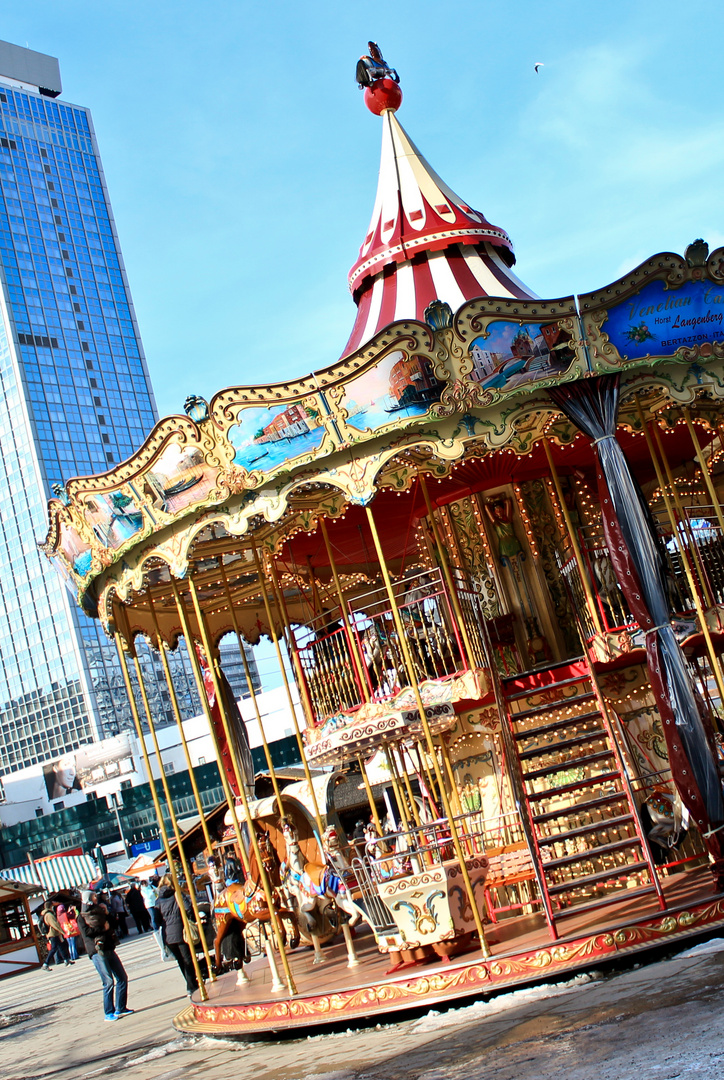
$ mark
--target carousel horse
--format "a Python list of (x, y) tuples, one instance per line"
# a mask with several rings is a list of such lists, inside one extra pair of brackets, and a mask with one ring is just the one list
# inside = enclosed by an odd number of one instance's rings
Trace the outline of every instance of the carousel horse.
[[(261, 881), (250, 876), (243, 883), (239, 882), (227, 886), (216, 898), (214, 911), (217, 929), (214, 945), (215, 958), (217, 967), (221, 965), (220, 947), (231, 920), (236, 919), (244, 925), (257, 921), (263, 924), (271, 922), (271, 915)], [(262, 862), (272, 889), (274, 910), (280, 919), (285, 919), (292, 924), (291, 949), (299, 945), (299, 930), (296, 915), (290, 907), (282, 890), (279, 862), (267, 831), (257, 835)], [(286, 935), (282, 923), (282, 938), (286, 945)]]
[[(320, 945), (319, 932), (323, 925), (325, 914), (330, 924), (338, 926), (337, 912), (341, 912), (348, 917), (342, 924), (349, 957), (349, 966), (355, 966), (357, 962), (351, 940), (351, 929), (362, 919), (368, 920), (365, 911), (354, 902), (350, 888), (340, 875), (349, 865), (339, 849), (338, 835), (334, 826), (328, 826), (323, 836), (323, 847), (328, 861), (322, 864), (308, 861), (301, 849), (297, 829), (291, 819), (285, 819), (283, 829), (287, 854), (286, 860), (282, 865), (282, 883), (288, 894), (292, 897), (300, 928), (311, 939), (314, 949), (314, 964), (323, 963)], [(346, 866), (335, 869), (331, 862), (332, 854), (345, 860)]]

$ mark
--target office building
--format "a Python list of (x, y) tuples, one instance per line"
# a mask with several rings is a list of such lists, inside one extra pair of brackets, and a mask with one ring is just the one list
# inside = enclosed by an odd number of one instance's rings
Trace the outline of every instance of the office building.
[[(82, 744), (130, 728), (130, 709), (113, 646), (94, 623), (81, 613), (55, 571), (35, 545), (46, 529), (45, 505), (55, 486), (76, 475), (97, 473), (119, 463), (140, 445), (158, 419), (89, 109), (60, 100), (61, 78), (57, 59), (0, 41), (0, 776), (60, 755)], [(159, 662), (141, 648), (143, 668), (151, 672), (151, 705), (160, 724), (174, 719)], [(173, 654), (172, 666), (184, 718), (199, 712), (199, 701), (183, 654)], [(232, 678), (234, 690), (241, 695), (246, 686)]]

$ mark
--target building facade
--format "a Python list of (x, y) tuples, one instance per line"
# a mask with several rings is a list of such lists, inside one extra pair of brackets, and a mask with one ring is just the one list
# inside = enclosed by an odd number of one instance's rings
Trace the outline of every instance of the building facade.
[[(57, 59), (0, 41), (0, 525), (0, 775), (7, 774), (131, 727), (130, 708), (113, 647), (94, 622), (84, 616), (36, 547), (36, 539), (43, 533), (46, 501), (71, 476), (110, 469), (140, 445), (158, 418), (89, 110), (60, 100), (61, 82)], [(151, 703), (160, 724), (173, 718), (160, 664), (145, 653), (140, 657), (151, 688)], [(182, 652), (169, 657), (180, 688), (179, 701), (184, 718), (198, 714), (200, 702)], [(240, 695), (245, 685), (232, 671), (232, 687)]]

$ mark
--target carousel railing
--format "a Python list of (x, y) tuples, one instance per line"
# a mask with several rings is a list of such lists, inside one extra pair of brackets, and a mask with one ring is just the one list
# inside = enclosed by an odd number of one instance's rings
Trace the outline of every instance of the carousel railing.
[[(697, 583), (699, 597), (704, 607), (724, 603), (724, 538), (713, 506), (690, 506), (684, 508), (685, 519), (678, 521), (678, 539), (674, 534), (668, 516), (660, 512), (653, 515), (661, 543), (660, 548), (666, 564), (671, 610), (681, 614), (693, 614), (696, 605), (691, 586), (691, 578)], [(636, 629), (637, 625), (618, 583), (608, 549), (599, 526), (579, 529), (580, 546), (602, 628), (607, 633)], [(588, 640), (595, 636), (596, 630), (587, 601), (579, 564), (574, 556), (558, 559), (559, 569)]]
[[(366, 700), (383, 702), (413, 684), (448, 677), (468, 667), (460, 627), (441, 571), (435, 569), (424, 573), (416, 572), (404, 576), (394, 584), (397, 606), (406, 637), (412, 666), (409, 671), (386, 588), (376, 587), (350, 600), (345, 619), (331, 620), (329, 612), (294, 630), (301, 670), (312, 707), (319, 722), (342, 711), (354, 709)], [(486, 666), (481, 626), (485, 614), (482, 599), (471, 581), (456, 572), (456, 588), (475, 664)]]

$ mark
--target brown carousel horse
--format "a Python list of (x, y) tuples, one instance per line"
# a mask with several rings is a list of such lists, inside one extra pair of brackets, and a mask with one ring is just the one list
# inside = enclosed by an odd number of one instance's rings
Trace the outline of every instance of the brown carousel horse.
[[(216, 898), (214, 908), (217, 930), (214, 942), (215, 960), (218, 968), (221, 964), (220, 946), (232, 919), (237, 919), (244, 927), (254, 922), (265, 924), (271, 922), (271, 915), (259, 874), (255, 875), (256, 861), (252, 853), (250, 869), (251, 873), (245, 882), (228, 885)], [(284, 945), (288, 944), (284, 922), (291, 927), (289, 945), (293, 950), (299, 943), (299, 928), (295, 912), (289, 905), (281, 887), (280, 864), (267, 832), (257, 833), (257, 840), (267, 878), (271, 885), (274, 909), (279, 919)]]

